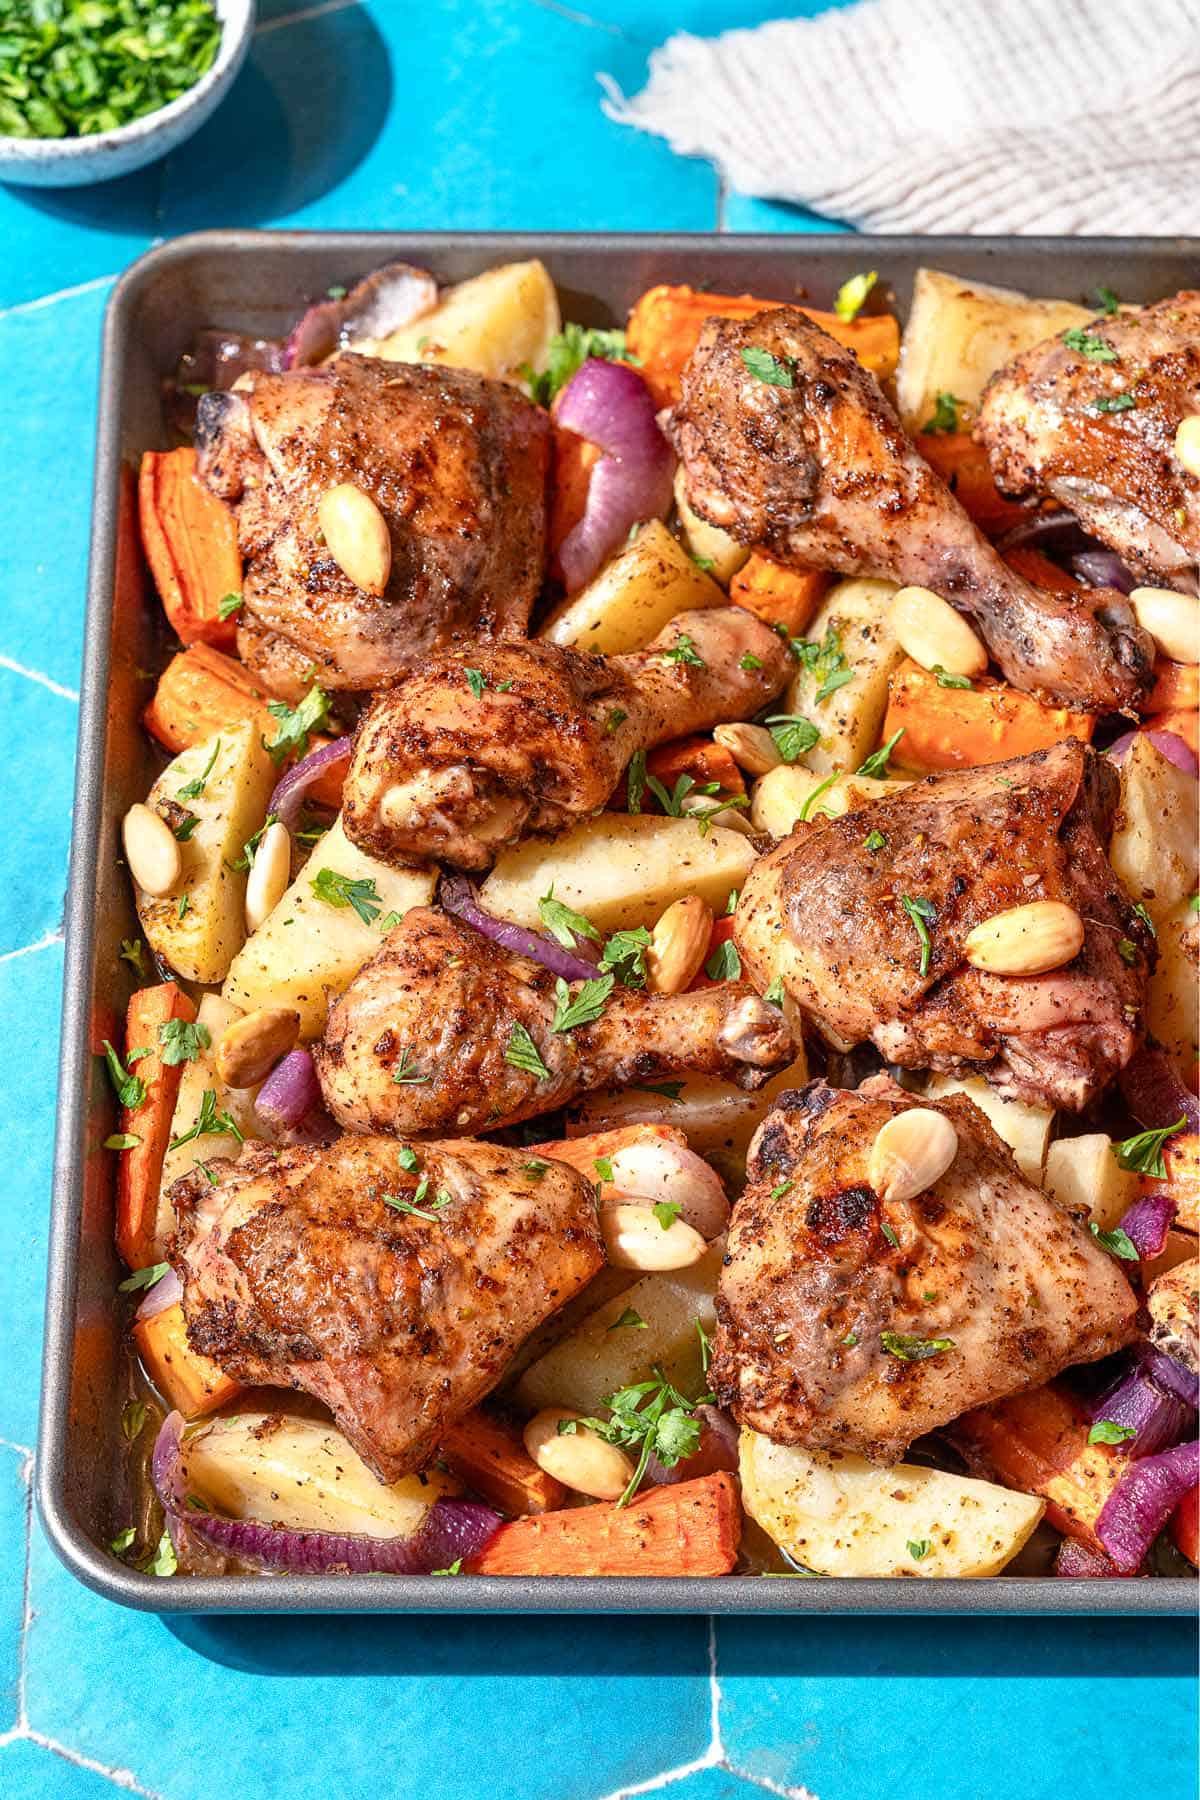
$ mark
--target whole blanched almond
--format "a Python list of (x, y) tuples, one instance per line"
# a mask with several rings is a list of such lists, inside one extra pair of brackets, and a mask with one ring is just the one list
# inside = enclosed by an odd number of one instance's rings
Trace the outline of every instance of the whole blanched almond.
[(291, 842), (288, 830), (281, 820), (275, 820), (266, 829), (257, 847), (247, 879), (245, 899), (245, 918), (248, 931), (255, 932), (273, 910), (289, 885), (291, 868)]
[[(617, 1446), (608, 1443), (569, 1411), (561, 1408), (545, 1408), (526, 1424), (523, 1435), (525, 1448), (538, 1467), (576, 1492), (601, 1500), (617, 1500), (624, 1491), (634, 1474), (633, 1464)], [(560, 1423), (574, 1425), (568, 1432), (559, 1431)]]
[(771, 734), (765, 727), (748, 723), (739, 722), (719, 725), (713, 731), (714, 740), (726, 748), (739, 768), (754, 776), (765, 774), (782, 763), (783, 759)]
[(927, 670), (942, 669), (948, 674), (969, 677), (983, 674), (989, 659), (983, 643), (963, 617), (933, 590), (919, 586), (906, 586), (898, 590), (892, 598), (890, 616), (897, 640), (908, 656)]
[(995, 974), (1009, 976), (1034, 976), (1062, 967), (1077, 955), (1084, 941), (1084, 927), (1079, 915), (1070, 905), (1055, 901), (1037, 901), (1001, 912), (975, 926), (964, 939), (963, 952), (966, 959), (974, 967)]
[(392, 554), (390, 537), (386, 522), (374, 500), (354, 483), (340, 483), (328, 490), (319, 502), (318, 519), (328, 549), (342, 570), (356, 587), (375, 597), (381, 597), (386, 590), (391, 568)]
[(614, 1266), (648, 1272), (660, 1272), (688, 1267), (699, 1261), (708, 1248), (702, 1235), (678, 1217), (664, 1225), (651, 1205), (617, 1200), (603, 1204), (600, 1210), (600, 1226), (609, 1261)]
[(1190, 414), (1181, 420), (1176, 430), (1174, 441), (1174, 452), (1177, 459), (1188, 473), (1200, 479), (1200, 414)]
[(1150, 635), (1163, 655), (1176, 662), (1194, 665), (1200, 662), (1200, 597), (1168, 589), (1149, 587), (1139, 587), (1132, 590), (1129, 599), (1138, 622)]
[(217, 1074), (226, 1086), (233, 1089), (248, 1089), (262, 1082), (278, 1062), (294, 1048), (298, 1035), (301, 1016), (296, 1010), (280, 1007), (262, 1007), (230, 1023), (216, 1044), (214, 1059)]
[(137, 802), (129, 809), (123, 821), (122, 834), (127, 865), (135, 884), (151, 897), (161, 898), (171, 893), (179, 881), (182, 869), (182, 856), (179, 844), (163, 819), (146, 805)]
[(652, 993), (677, 994), (687, 989), (703, 964), (711, 938), (713, 915), (707, 903), (699, 896), (687, 896), (672, 903), (659, 918), (646, 953), (647, 987)]
[(931, 1108), (910, 1108), (896, 1114), (882, 1126), (872, 1146), (868, 1166), (868, 1181), (883, 1202), (900, 1202), (913, 1198), (935, 1184), (950, 1167), (957, 1155), (958, 1139), (954, 1126), (944, 1114)]

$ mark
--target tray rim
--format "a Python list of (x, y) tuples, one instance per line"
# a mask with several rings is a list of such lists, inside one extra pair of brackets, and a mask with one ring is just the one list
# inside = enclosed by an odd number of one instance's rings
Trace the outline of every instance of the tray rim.
[(120, 1605), (155, 1614), (485, 1613), (594, 1614), (646, 1612), (726, 1616), (768, 1614), (879, 1614), (1172, 1616), (1194, 1611), (1196, 1582), (1186, 1577), (1071, 1580), (1043, 1577), (905, 1579), (816, 1577), (794, 1581), (735, 1576), (682, 1578), (403, 1576), (197, 1576), (168, 1581), (128, 1568), (92, 1542), (72, 1515), (67, 1496), (71, 1376), (83, 1203), (83, 1141), (88, 1119), (95, 879), (100, 860), (108, 674), (111, 666), (117, 487), (127, 332), (142, 294), (164, 271), (209, 252), (238, 256), (296, 248), (320, 253), (436, 256), (449, 245), (488, 257), (586, 250), (619, 257), (648, 250), (702, 250), (706, 256), (757, 255), (887, 265), (888, 255), (1077, 257), (1176, 255), (1200, 259), (1200, 238), (875, 236), (840, 233), (631, 233), (254, 231), (217, 229), (184, 235), (144, 252), (117, 280), (106, 304), (102, 338), (72, 837), (66, 897), (62, 1020), (35, 1498), (43, 1528), (56, 1555), (85, 1586)]

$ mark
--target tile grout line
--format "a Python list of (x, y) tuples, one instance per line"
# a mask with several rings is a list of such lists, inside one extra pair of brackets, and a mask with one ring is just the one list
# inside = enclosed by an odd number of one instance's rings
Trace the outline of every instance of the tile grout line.
[(292, 25), (298, 24), (359, 5), (361, 0), (317, 0), (317, 3), (276, 18), (262, 21), (256, 25), (254, 35), (256, 39)]
[(41, 309), (63, 300), (81, 296), (112, 283), (119, 277), (117, 271), (29, 300), (18, 302), (6, 308), (0, 308), (0, 321)]
[[(0, 966), (12, 961), (48, 948), (64, 939), (64, 931), (59, 929), (46, 933), (40, 940), (15, 949), (0, 953)], [(21, 1446), (9, 1445), (10, 1448), (19, 1449)]]
[(0, 668), (21, 676), (45, 688), (57, 696), (78, 703), (80, 698), (79, 693), (60, 684), (50, 677), (38, 671), (31, 669), (0, 652)]
[(622, 27), (603, 20), (599, 20), (583, 12), (567, 6), (559, 0), (531, 0), (532, 4), (544, 10), (563, 18), (570, 22), (620, 38), (624, 38), (628, 35)]

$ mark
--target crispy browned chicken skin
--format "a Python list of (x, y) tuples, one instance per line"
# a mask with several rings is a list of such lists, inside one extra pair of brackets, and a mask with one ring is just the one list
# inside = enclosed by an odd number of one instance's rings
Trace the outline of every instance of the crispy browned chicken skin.
[(1146, 581), (1165, 581), (1195, 589), (1200, 552), (1200, 479), (1185, 470), (1174, 454), (1174, 433), (1183, 418), (1200, 413), (1200, 292), (1184, 292), (1130, 314), (1095, 319), (1086, 330), (1086, 350), (1067, 345), (1062, 334), (1024, 353), (992, 377), (983, 395), (975, 436), (987, 447), (997, 485), (1016, 496), (1049, 495), (1060, 502)]
[(852, 354), (795, 309), (781, 307), (744, 322), (710, 319), (686, 369), (671, 431), (685, 465), (691, 504), (702, 516), (788, 565), (827, 567), (848, 575), (878, 576), (930, 587), (974, 620), (996, 662), (1014, 685), (1064, 704), (1102, 711), (1130, 705), (1149, 684), (1154, 649), (1123, 596), (1105, 589), (1055, 595), (1035, 588), (1006, 566), (907, 437), (875, 379)]
[[(391, 1481), (431, 1460), (448, 1426), (496, 1384), (521, 1341), (581, 1289), (605, 1262), (591, 1182), (564, 1165), (548, 1161), (536, 1182), (524, 1167), (528, 1155), (491, 1144), (457, 1141), (421, 1144), (416, 1169), (395, 1138), (348, 1137), (323, 1148), (249, 1147), (237, 1163), (217, 1162), (215, 1187), (198, 1170), (174, 1184), (170, 1192), (181, 1224), (172, 1257), (184, 1283), (184, 1308), (190, 1344), (242, 1381), (300, 1388), (329, 1405), (345, 1435), (382, 1480)], [(417, 1209), (408, 1213), (388, 1204), (385, 1195)]]
[[(232, 392), (205, 395), (198, 406), (197, 439), (200, 472), (214, 491), (237, 504), (238, 526), (245, 567), (239, 647), (243, 657), (278, 693), (305, 691), (315, 673), (326, 688), (364, 690), (387, 686), (434, 656), (478, 640), (522, 636), (543, 579), (549, 435), (547, 415), (510, 386), (458, 369), (400, 364), (345, 353), (333, 363), (276, 374), (257, 372), (241, 378)], [(331, 486), (352, 482), (375, 501), (388, 524), (393, 559), (386, 593), (376, 599), (355, 586), (326, 548), (317, 517), (320, 501)]]
[(645, 650), (606, 658), (544, 643), (475, 647), (458, 657), (441, 660), (377, 699), (360, 726), (345, 788), (343, 815), (347, 835), (368, 852), (387, 861), (437, 859), (471, 870), (487, 870), (502, 847), (529, 832), (555, 832), (604, 806), (633, 752), (675, 736), (751, 716), (781, 688), (789, 673), (789, 653), (777, 634), (742, 607), (690, 612), (673, 620)]
[(931, 1103), (878, 1076), (855, 1093), (815, 1083), (782, 1096), (751, 1144), (748, 1187), (735, 1207), (719, 1290), (710, 1385), (740, 1421), (779, 1442), (855, 1451), (880, 1464), (895, 1463), (912, 1441), (977, 1405), (1044, 1382), (1065, 1367), (1102, 1358), (1134, 1337), (1136, 1300), (1119, 1266), (1081, 1225), (1022, 1178), (1009, 1152), (973, 1103), (958, 1095), (935, 1104), (958, 1131), (958, 1155), (940, 1180), (912, 1200), (882, 1202), (867, 1180), (870, 1151), (880, 1128), (897, 1112)]
[[(410, 1134), (492, 1130), (559, 1107), (578, 1094), (612, 1085), (654, 1081), (690, 1071), (726, 1076), (754, 1088), (795, 1052), (779, 1009), (762, 1001), (746, 983), (731, 982), (673, 996), (643, 994), (616, 986), (596, 1021), (555, 1033), (555, 979), (544, 967), (507, 952), (435, 909), (410, 910), (331, 1009), (325, 1036), (314, 1053), (325, 1102), (347, 1130)], [(514, 1026), (527, 1033), (547, 1073), (519, 1065), (534, 1060), (514, 1047)]]
[[(1108, 761), (1073, 739), (1028, 757), (926, 779), (843, 817), (802, 828), (753, 867), (735, 914), (734, 937), (747, 973), (760, 992), (778, 976), (792, 1000), (827, 1034), (846, 1045), (870, 1040), (891, 1063), (948, 1071), (975, 1065), (1000, 1092), (1077, 1112), (1119, 1072), (1141, 1042), (1146, 979), (1155, 955), (1152, 936), (1113, 874), (1102, 846), (1108, 842), (1119, 783)], [(1038, 900), (1064, 901), (1085, 920), (1084, 947), (1071, 963), (1044, 976), (1004, 977), (974, 969), (963, 960), (963, 941), (973, 927), (997, 913)], [(928, 970), (920, 973), (922, 943), (903, 899), (930, 903)]]

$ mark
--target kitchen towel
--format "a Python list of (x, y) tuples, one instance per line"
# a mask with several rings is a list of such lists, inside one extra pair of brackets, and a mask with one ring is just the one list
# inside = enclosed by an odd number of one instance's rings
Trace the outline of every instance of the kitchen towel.
[(614, 120), (662, 135), (678, 153), (709, 158), (732, 188), (745, 194), (801, 203), (827, 216), (881, 233), (1188, 234), (1200, 228), (1200, 0), (858, 0), (857, 4), (807, 19), (784, 19), (710, 39), (678, 34), (652, 54), (645, 91), (627, 100), (606, 77), (606, 110)]

